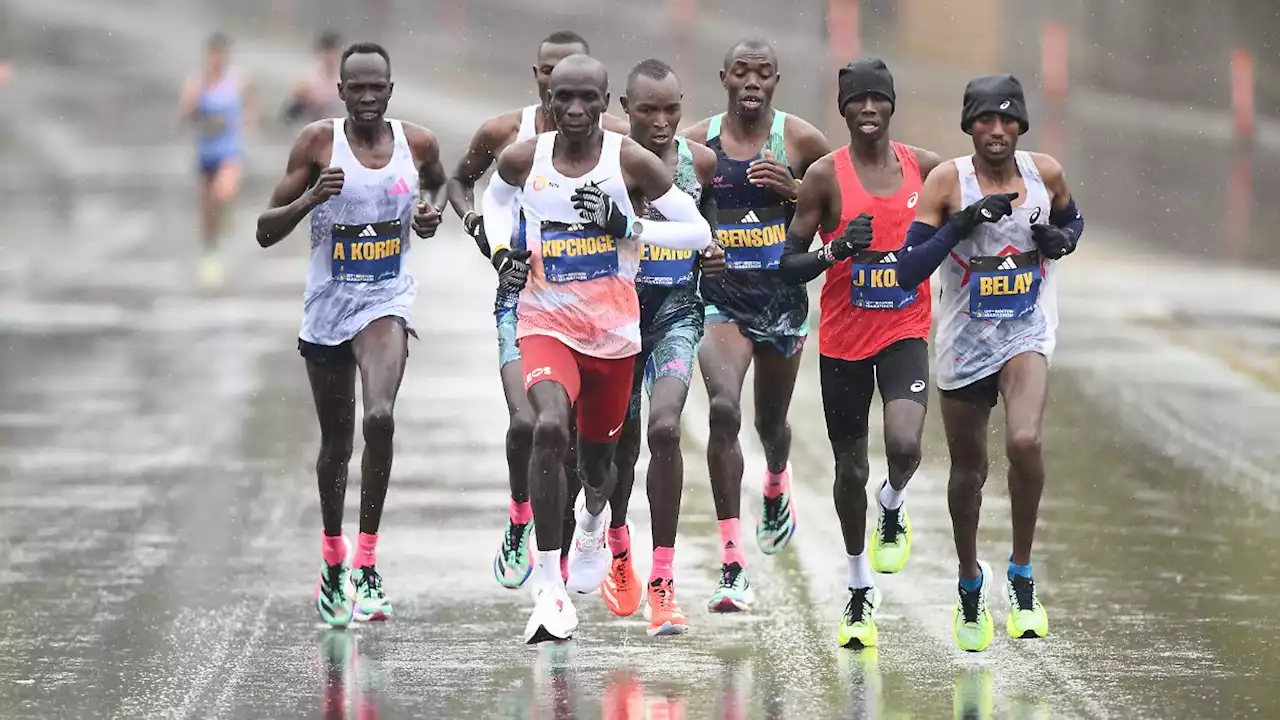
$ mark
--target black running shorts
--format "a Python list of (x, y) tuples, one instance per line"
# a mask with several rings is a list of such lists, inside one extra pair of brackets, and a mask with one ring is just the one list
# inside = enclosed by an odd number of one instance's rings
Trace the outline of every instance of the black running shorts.
[(870, 358), (854, 361), (820, 356), (820, 374), (823, 402), (829, 437), (834, 442), (860, 439), (868, 434), (870, 406), (877, 383), (884, 404), (894, 400), (909, 399), (927, 407), (929, 378), (928, 342), (918, 338), (907, 338), (894, 343)]

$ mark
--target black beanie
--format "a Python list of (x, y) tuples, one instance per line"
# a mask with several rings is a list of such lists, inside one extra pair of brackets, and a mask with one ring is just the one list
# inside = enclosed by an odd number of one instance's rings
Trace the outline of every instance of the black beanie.
[(1016, 119), (1021, 124), (1021, 133), (1026, 133), (1029, 129), (1029, 120), (1022, 86), (1014, 76), (1008, 74), (984, 76), (971, 80), (965, 88), (961, 121), (961, 129), (969, 135), (972, 124), (977, 117), (986, 113), (995, 113)]
[(840, 69), (838, 75), (838, 111), (842, 114), (847, 103), (855, 97), (871, 93), (886, 97), (896, 108), (896, 97), (893, 78), (884, 62), (877, 58), (866, 58), (852, 63)]

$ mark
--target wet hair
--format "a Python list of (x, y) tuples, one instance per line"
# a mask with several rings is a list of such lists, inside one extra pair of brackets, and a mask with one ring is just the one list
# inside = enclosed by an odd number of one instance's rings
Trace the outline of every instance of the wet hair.
[(316, 44), (316, 48), (323, 51), (336, 50), (341, 46), (341, 39), (338, 33), (334, 31), (325, 31), (319, 35)]
[(654, 58), (647, 58), (633, 67), (628, 76), (627, 81), (627, 87), (630, 88), (637, 77), (644, 76), (656, 80), (662, 80), (667, 77), (675, 74), (673, 68), (664, 61)]
[(390, 76), (390, 69), (391, 65), (388, 52), (381, 45), (371, 42), (355, 42), (348, 46), (344, 51), (341, 58), (340, 67), (340, 74), (345, 77), (345, 66), (349, 57), (358, 54), (376, 54), (382, 57), (387, 65), (388, 76)]
[(779, 67), (776, 52), (770, 43), (762, 38), (742, 38), (726, 52), (724, 59), (724, 70), (729, 69), (738, 53), (742, 50), (746, 50), (765, 55), (776, 71)]
[(539, 45), (539, 51), (542, 46), (547, 44), (558, 45), (580, 45), (583, 49), (585, 54), (589, 54), (590, 50), (589, 44), (586, 39), (576, 32), (568, 30), (560, 30), (553, 32), (543, 39)]
[(218, 31), (211, 34), (206, 41), (206, 47), (208, 50), (225, 49), (229, 47), (230, 43), (230, 38), (226, 33)]

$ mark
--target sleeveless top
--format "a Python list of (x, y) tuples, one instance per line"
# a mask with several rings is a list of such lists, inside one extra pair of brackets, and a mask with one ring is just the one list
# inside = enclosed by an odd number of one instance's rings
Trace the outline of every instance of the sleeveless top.
[[(521, 112), (521, 120), (516, 138), (511, 145), (532, 138), (536, 135), (536, 113), (541, 106), (535, 104), (524, 107)], [(519, 293), (506, 291), (499, 285), (496, 292), (495, 305), (495, 314), (500, 316), (515, 309), (519, 298)], [(515, 218), (513, 234), (509, 242), (509, 247), (513, 249), (525, 249), (525, 237), (524, 219), (517, 202), (515, 212)]]
[(237, 73), (232, 69), (227, 69), (215, 85), (202, 89), (197, 100), (195, 116), (197, 121), (198, 137), (197, 147), (200, 158), (206, 160), (218, 160), (237, 156), (243, 153), (242, 102), (240, 85)]
[(418, 284), (403, 263), (409, 248), (412, 216), (418, 196), (417, 184), (418, 172), (400, 120), (388, 120), (394, 136), (394, 148), (390, 162), (381, 169), (365, 168), (356, 158), (344, 133), (345, 119), (333, 119), (333, 151), (329, 165), (344, 170), (343, 190), (312, 210), (310, 259), (305, 294), (301, 339), (316, 344), (334, 346), (351, 339), (371, 322), (385, 316), (398, 316), (409, 322)]
[[(703, 307), (698, 291), (697, 264), (696, 252), (691, 250), (673, 250), (643, 243), (636, 285), (640, 306), (640, 322), (642, 334), (646, 337), (662, 333), (680, 322), (694, 322), (701, 327)], [(673, 181), (675, 186), (690, 196), (696, 204), (701, 201), (702, 187), (698, 180), (692, 151), (687, 139), (676, 136), (677, 158)], [(664, 215), (646, 203), (640, 215), (657, 220), (665, 220)]]

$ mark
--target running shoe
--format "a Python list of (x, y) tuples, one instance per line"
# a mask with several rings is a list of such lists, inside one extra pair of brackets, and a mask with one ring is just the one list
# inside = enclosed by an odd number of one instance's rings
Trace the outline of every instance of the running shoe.
[(981, 587), (976, 591), (971, 592), (959, 587), (959, 599), (954, 612), (954, 636), (959, 648), (966, 651), (979, 652), (987, 649), (994, 636), (994, 623), (988, 608), (989, 589), (991, 582), (991, 568), (987, 563), (979, 561), (982, 577)]
[(352, 574), (355, 596), (354, 616), (355, 620), (363, 622), (379, 622), (389, 620), (393, 613), (392, 606), (382, 587), (382, 579), (374, 566), (365, 566), (356, 569)]
[(609, 572), (600, 588), (607, 607), (614, 614), (621, 617), (631, 616), (638, 608), (642, 599), (642, 587), (633, 568), (629, 551), (613, 556)]
[(644, 611), (644, 617), (649, 623), (647, 630), (649, 637), (683, 634), (688, 628), (688, 621), (675, 599), (674, 584), (671, 578), (655, 578), (647, 587), (647, 601)]
[(880, 603), (881, 592), (875, 587), (849, 588), (850, 597), (838, 626), (837, 640), (840, 646), (851, 649), (861, 649), (876, 646), (878, 638), (878, 631), (875, 623), (874, 614)]
[(531, 546), (530, 542), (534, 523), (515, 524), (509, 517), (502, 542), (495, 555), (493, 566), (495, 579), (505, 588), (516, 589), (524, 584), (532, 573), (533, 568)]
[(578, 619), (576, 611), (568, 594), (562, 586), (557, 585), (541, 585), (534, 590), (535, 608), (525, 628), (525, 638), (528, 645), (570, 639), (578, 626)]
[(911, 548), (911, 523), (904, 504), (893, 510), (884, 507), (877, 499), (878, 515), (878, 522), (868, 548), (870, 564), (876, 572), (888, 574), (900, 572), (908, 561)]
[(347, 627), (351, 623), (353, 616), (353, 599), (354, 591), (351, 585), (351, 572), (349, 561), (353, 552), (349, 541), (344, 535), (345, 556), (342, 562), (332, 565), (322, 564), (315, 592), (315, 605), (321, 620), (332, 627), (339, 628)]
[(722, 565), (722, 576), (718, 587), (708, 603), (708, 609), (712, 612), (722, 613), (741, 612), (749, 610), (754, 601), (754, 592), (750, 585), (746, 570), (738, 562)]
[(568, 578), (565, 585), (569, 591), (581, 594), (589, 594), (599, 589), (610, 571), (611, 555), (607, 549), (606, 532), (608, 527), (609, 507), (607, 501), (604, 507), (598, 529), (591, 533), (584, 529), (583, 522), (587, 514), (584, 494), (579, 493), (575, 506), (575, 516), (577, 520), (568, 556)]
[[(791, 540), (797, 528), (797, 522), (790, 491), (788, 491), (775, 498), (762, 497), (760, 517), (756, 528), (757, 542), (760, 549), (765, 555), (774, 555), (785, 549)], [(789, 463), (786, 471), (790, 471)]]
[(1044, 638), (1048, 632), (1048, 621), (1045, 609), (1038, 599), (1034, 579), (1016, 574), (1010, 581), (1006, 576), (1005, 593), (1010, 609), (1007, 621), (1007, 633), (1014, 638)]

